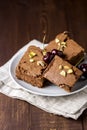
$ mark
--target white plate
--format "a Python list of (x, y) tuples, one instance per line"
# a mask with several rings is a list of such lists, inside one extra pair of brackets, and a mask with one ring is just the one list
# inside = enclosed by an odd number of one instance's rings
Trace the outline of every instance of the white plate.
[(16, 78), (15, 73), (15, 69), (19, 61), (25, 52), (28, 47), (28, 46), (33, 45), (38, 46), (42, 48), (42, 44), (39, 42), (35, 40), (32, 41), (28, 44), (25, 46), (14, 55), (10, 62), (9, 71), (11, 77), (14, 82), (15, 80), (15, 83), (19, 85), (24, 89), (25, 89), (29, 92), (35, 94), (46, 96), (65, 96), (69, 95), (74, 94), (81, 91), (87, 87), (87, 80), (83, 81), (81, 81), (77, 82), (73, 88), (74, 88), (72, 92), (69, 93), (65, 91), (59, 87), (54, 85), (54, 84), (49, 83), (48, 82), (44, 88), (39, 88), (32, 86), (32, 85), (25, 82)]

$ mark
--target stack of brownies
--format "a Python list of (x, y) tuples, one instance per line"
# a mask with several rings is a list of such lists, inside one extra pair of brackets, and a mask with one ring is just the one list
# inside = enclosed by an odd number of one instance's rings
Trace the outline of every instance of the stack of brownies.
[(45, 86), (45, 81), (47, 80), (51, 82), (69, 92), (71, 91), (73, 86), (80, 77), (82, 75), (82, 71), (77, 68), (76, 65), (84, 55), (84, 49), (73, 40), (69, 37), (67, 32), (63, 32), (63, 33), (58, 34), (55, 39), (48, 44), (43, 50), (38, 47), (34, 46), (30, 46), (25, 53), (19, 62), (16, 68), (16, 74), (17, 78), (25, 81), (31, 84), (40, 88)]

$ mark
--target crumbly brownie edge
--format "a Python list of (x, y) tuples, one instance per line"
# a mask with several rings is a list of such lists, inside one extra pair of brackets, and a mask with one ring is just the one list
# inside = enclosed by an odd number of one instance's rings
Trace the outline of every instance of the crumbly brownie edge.
[(33, 84), (31, 85), (36, 86), (40, 88), (43, 87), (44, 79), (42, 76), (35, 77), (33, 76), (27, 75), (24, 73), (25, 74), (21, 73), (17, 68), (16, 71), (16, 77), (20, 80), (26, 81), (28, 83)]

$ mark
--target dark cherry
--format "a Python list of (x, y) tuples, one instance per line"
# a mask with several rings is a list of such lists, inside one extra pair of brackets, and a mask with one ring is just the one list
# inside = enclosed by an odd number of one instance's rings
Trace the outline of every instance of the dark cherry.
[(49, 64), (56, 54), (57, 55), (63, 58), (64, 58), (64, 56), (63, 52), (56, 49), (54, 49), (50, 52), (47, 52), (45, 56), (44, 55), (43, 59), (45, 62), (45, 63)]
[(52, 60), (54, 56), (51, 52), (47, 52), (45, 56), (44, 55), (43, 59), (45, 62), (45, 63), (49, 64), (51, 60)]
[(57, 55), (61, 57), (62, 58), (66, 57), (65, 56), (62, 51), (59, 51), (59, 49)]
[(50, 52), (54, 55), (57, 55), (61, 57), (62, 58), (66, 57), (65, 56), (62, 51), (55, 49), (54, 49)]
[(85, 63), (84, 63), (80, 65), (79, 68), (79, 69), (83, 71), (83, 77), (84, 75), (87, 79), (87, 64)]
[(54, 49), (50, 52), (54, 55), (57, 55), (58, 54), (58, 50), (56, 49)]
[(87, 72), (87, 64), (85, 63), (83, 64), (81, 64), (79, 68), (84, 72)]

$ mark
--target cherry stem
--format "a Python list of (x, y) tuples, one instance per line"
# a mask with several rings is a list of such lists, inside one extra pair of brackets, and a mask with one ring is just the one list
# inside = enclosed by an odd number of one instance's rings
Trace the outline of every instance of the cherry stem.
[(83, 56), (76, 64), (75, 66), (77, 67), (81, 62), (84, 58)]
[(43, 31), (43, 36), (44, 34), (43, 39), (43, 48), (44, 50), (44, 45), (46, 38), (46, 33), (47, 32)]

